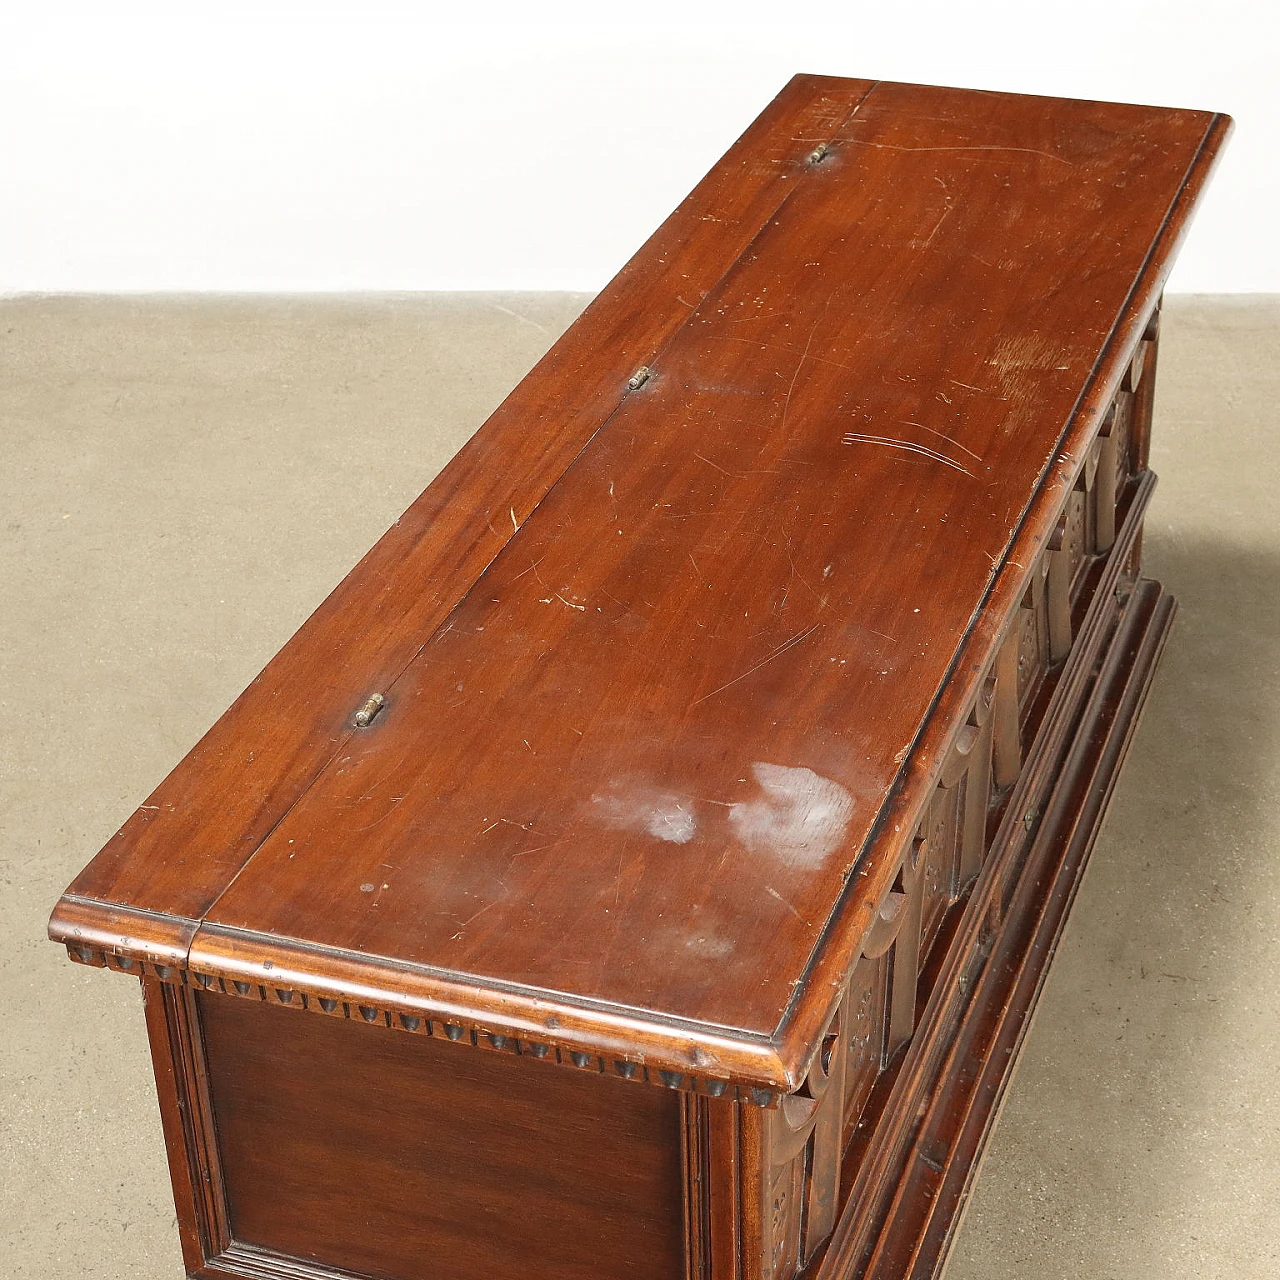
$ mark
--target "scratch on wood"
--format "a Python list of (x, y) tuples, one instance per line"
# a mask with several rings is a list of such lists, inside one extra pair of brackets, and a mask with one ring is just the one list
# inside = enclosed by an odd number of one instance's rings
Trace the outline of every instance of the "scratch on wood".
[(550, 842), (546, 844), (527, 849), (515, 851), (511, 856), (513, 861), (516, 858), (527, 856), (566, 843), (574, 837), (569, 836)]
[[(826, 607), (826, 597), (821, 596), (804, 577), (796, 567), (792, 553), (793, 542), (790, 536), (784, 533), (785, 543), (785, 550), (793, 579), (798, 579), (814, 597), (820, 601), (820, 607)], [(789, 583), (787, 589), (789, 593)]]
[(460, 939), (467, 928), (480, 916), (497, 905), (496, 901), (487, 904), (479, 909), (471, 916), (466, 920), (461, 922), (461, 926), (457, 932), (453, 934), (451, 940), (456, 940)]
[(804, 349), (792, 377), (784, 402), (784, 406), (779, 429), (785, 428), (789, 411), (790, 401), (800, 372), (809, 355), (810, 348), (817, 329), (824, 319), (834, 297), (834, 293), (827, 298), (822, 311), (815, 321), (809, 332)]
[(733, 473), (700, 454), (695, 452), (693, 456), (708, 465), (719, 471), (729, 477), (734, 478)]
[[(707, 336), (707, 341), (717, 341), (734, 342), (759, 348), (762, 352), (769, 349), (770, 344), (764, 343), (751, 339), (738, 338), (730, 335), (713, 334)], [(854, 366), (822, 356), (815, 355), (810, 352), (806, 355), (808, 360), (826, 364), (839, 368), (854, 371)], [(747, 317), (746, 320), (761, 319), (765, 317)], [(736, 324), (745, 322), (745, 319), (730, 322)], [(775, 371), (775, 376), (782, 378), (782, 374)]]
[(952, 437), (920, 423), (907, 420), (899, 420), (902, 425), (908, 425), (917, 427), (949, 443), (979, 462), (983, 461), (982, 457), (966, 447)]
[(794, 372), (786, 393), (781, 421), (780, 429), (785, 428), (789, 411), (790, 401), (801, 369), (808, 355), (809, 346), (817, 327), (817, 321), (811, 329), (806, 345)]
[(935, 180), (942, 188), (944, 195), (944, 209), (927, 237), (919, 247), (923, 249), (927, 249), (939, 231), (943, 223), (953, 210), (954, 202), (947, 185), (942, 178), (935, 176)]
[(976, 151), (1015, 152), (1039, 155), (1070, 167), (1074, 167), (1074, 163), (1058, 155), (1033, 148), (998, 145), (980, 144), (916, 147), (874, 142), (852, 138), (846, 140), (849, 144), (880, 149), (886, 149), (905, 152), (953, 152)]
[(856, 433), (846, 433), (842, 438), (842, 442), (847, 445), (858, 443), (871, 443), (915, 453), (933, 459), (976, 479), (972, 473), (958, 463), (942, 454), (923, 446), (899, 440)]
[(764, 887), (766, 892), (789, 910), (794, 917), (807, 927), (812, 927), (810, 923), (803, 918), (793, 904), (781, 895), (771, 887), (766, 885)]
[(772, 651), (765, 657), (742, 673), (694, 701), (690, 706), (695, 706), (719, 693), (750, 675), (806, 639), (823, 624), (819, 622), (798, 633)]

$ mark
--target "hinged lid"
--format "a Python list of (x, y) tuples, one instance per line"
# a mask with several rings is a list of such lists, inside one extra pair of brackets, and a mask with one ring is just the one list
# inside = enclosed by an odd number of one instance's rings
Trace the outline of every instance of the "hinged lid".
[(1021, 578), (1073, 433), (1091, 429), (1151, 306), (1227, 122), (1205, 113), (803, 76), (786, 89), (73, 885), (53, 919), (54, 937), (126, 958), (443, 1019), (459, 1026), (770, 1091), (795, 1087), (830, 1007), (838, 972), (871, 923), (889, 864), (960, 708), (943, 688), (975, 686), (994, 636), (982, 619), (1020, 588)]

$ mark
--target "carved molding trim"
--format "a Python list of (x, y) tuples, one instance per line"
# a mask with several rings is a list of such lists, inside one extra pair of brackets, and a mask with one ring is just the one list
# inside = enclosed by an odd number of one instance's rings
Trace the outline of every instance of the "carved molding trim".
[(169, 965), (146, 962), (85, 944), (69, 943), (66, 950), (73, 962), (176, 985), (312, 1012), (546, 1062), (588, 1072), (714, 1098), (738, 1101), (767, 1110), (778, 1107), (781, 1095), (772, 1090), (741, 1085), (700, 1074), (651, 1067), (639, 1061), (590, 1053), (542, 1040), (536, 1041), (489, 1032), (482, 1028), (363, 1003), (315, 995), (292, 989), (231, 979)]

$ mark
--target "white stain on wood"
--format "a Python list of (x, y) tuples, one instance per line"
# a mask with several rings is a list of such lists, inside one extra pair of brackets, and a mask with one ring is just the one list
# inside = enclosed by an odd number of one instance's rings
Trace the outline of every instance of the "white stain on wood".
[(618, 829), (641, 831), (667, 843), (684, 844), (695, 838), (697, 822), (688, 797), (656, 788), (642, 780), (622, 779), (613, 783), (607, 792), (593, 795), (591, 801), (593, 814), (605, 824)]
[(756, 762), (750, 768), (761, 793), (756, 797), (732, 805), (727, 816), (739, 841), (751, 852), (773, 855), (793, 864), (818, 865), (840, 845), (854, 809), (854, 798), (841, 784), (823, 777), (808, 768)]

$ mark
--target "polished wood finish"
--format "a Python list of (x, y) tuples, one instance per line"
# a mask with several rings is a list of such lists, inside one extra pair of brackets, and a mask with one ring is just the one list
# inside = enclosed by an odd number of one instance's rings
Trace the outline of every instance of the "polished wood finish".
[(569, 1277), (648, 1277), (678, 1274), (683, 1266), (680, 1095), (548, 1069), (529, 1070), (517, 1058), (494, 1054), (459, 1055), (451, 1046), (251, 1002), (204, 994), (194, 997), (207, 1072), (210, 1123), (219, 1135), (224, 1220), (234, 1224), (239, 1248), (315, 1260), (359, 1274), (413, 1275), (429, 1257), (432, 1277), (466, 1280), (520, 1269)]
[[(189, 1267), (207, 1275), (473, 1276), (521, 1264), (532, 1274), (647, 1275), (730, 1280), (935, 1274), (1164, 641), (1173, 604), (1138, 572), (1161, 285), (1230, 122), (1206, 113), (798, 76), (66, 893), (50, 926), (76, 959), (143, 977)], [(539, 1181), (542, 1150), (574, 1167)], [(561, 1264), (549, 1243), (578, 1229)]]

